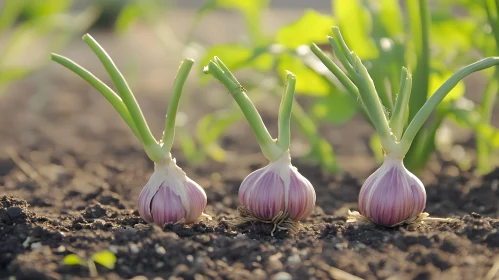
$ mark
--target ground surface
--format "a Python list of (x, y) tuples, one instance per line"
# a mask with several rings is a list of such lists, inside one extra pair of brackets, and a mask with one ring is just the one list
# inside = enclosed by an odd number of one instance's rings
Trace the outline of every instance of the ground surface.
[[(347, 173), (338, 176), (321, 172), (318, 167), (295, 159), (294, 164), (313, 184), (317, 193), (317, 205), (312, 215), (303, 222), (304, 228), (297, 236), (289, 236), (284, 232), (278, 232), (274, 238), (270, 236), (271, 226), (258, 224), (232, 228), (228, 222), (236, 216), (238, 186), (245, 176), (266, 163), (247, 127), (244, 123), (235, 127), (223, 139), (224, 146), (235, 154), (227, 163), (207, 162), (199, 166), (188, 165), (178, 150), (174, 151), (180, 165), (189, 176), (205, 188), (208, 198), (207, 212), (214, 218), (189, 226), (168, 226), (163, 229), (145, 224), (136, 211), (137, 196), (154, 168), (115, 112), (97, 93), (84, 83), (53, 65), (45, 73), (37, 75), (12, 88), (0, 103), (0, 147), (4, 152), (0, 156), (0, 279), (15, 276), (19, 279), (59, 279), (67, 276), (88, 278), (88, 268), (63, 265), (64, 256), (73, 252), (84, 259), (107, 248), (119, 258), (113, 270), (98, 266), (99, 275), (108, 279), (131, 278), (135, 276), (194, 279), (351, 279), (344, 272), (366, 279), (482, 279), (499, 259), (499, 170), (481, 178), (470, 172), (459, 172), (455, 166), (435, 160), (421, 177), (427, 188), (428, 200), (426, 211), (436, 217), (455, 217), (459, 221), (449, 224), (428, 224), (388, 229), (371, 225), (346, 224), (347, 209), (357, 209), (357, 196), (362, 182), (375, 166), (366, 144), (372, 130), (359, 118), (339, 128), (326, 127), (323, 134), (332, 142)], [(171, 82), (164, 83), (164, 76), (174, 77), (170, 72), (147, 76), (160, 87), (139, 80), (134, 83), (141, 91), (138, 98), (155, 132), (160, 130), (167, 104), (165, 94)], [(189, 117), (202, 115), (216, 92), (210, 88), (211, 95), (191, 87), (192, 94), (185, 97), (184, 109)], [(89, 55), (77, 48), (69, 52), (77, 61)], [(265, 112), (265, 119), (275, 133), (274, 114)]]
[[(305, 229), (293, 238), (280, 231), (275, 238), (270, 236), (271, 227), (266, 225), (249, 225), (238, 228), (230, 227), (227, 222), (236, 216), (238, 185), (248, 173), (266, 163), (246, 130), (238, 131), (226, 137), (227, 148), (233, 151), (241, 150), (239, 160), (225, 164), (210, 162), (198, 167), (188, 167), (179, 154), (179, 165), (205, 188), (209, 202), (206, 212), (215, 218), (211, 221), (205, 221), (189, 226), (170, 226), (164, 229), (154, 226), (146, 226), (137, 213), (135, 204), (139, 193), (152, 171), (152, 165), (113, 112), (103, 110), (107, 105), (94, 92), (90, 94), (83, 84), (72, 85), (54, 77), (61, 90), (53, 95), (47, 106), (37, 111), (28, 105), (29, 92), (6, 96), (7, 103), (1, 105), (1, 134), (12, 149), (0, 159), (0, 245), (0, 279), (14, 274), (19, 279), (56, 279), (66, 275), (88, 277), (88, 270), (80, 267), (67, 267), (62, 262), (64, 256), (72, 252), (86, 259), (96, 252), (107, 249), (115, 253), (119, 259), (114, 270), (98, 267), (100, 275), (109, 278), (129, 278), (137, 275), (201, 279), (200, 275), (215, 279), (264, 279), (271, 276), (277, 279), (335, 278), (343, 279), (336, 268), (366, 279), (407, 279), (479, 279), (487, 274), (499, 253), (499, 223), (497, 219), (499, 212), (499, 171), (481, 178), (466, 172), (458, 173), (453, 165), (442, 166), (434, 163), (424, 175), (428, 196), (427, 211), (435, 216), (459, 218), (458, 222), (450, 224), (435, 224), (389, 229), (368, 225), (346, 224), (346, 209), (356, 209), (357, 194), (366, 172), (336, 176), (321, 173), (317, 167), (294, 160), (298, 168), (315, 186), (318, 198), (316, 210), (303, 224)], [(22, 86), (28, 91), (37, 81), (28, 81)], [(374, 168), (370, 161), (365, 160), (367, 166), (357, 166), (361, 170)], [(153, 104), (157, 97), (150, 97), (148, 104)], [(162, 116), (160, 108), (154, 111)]]

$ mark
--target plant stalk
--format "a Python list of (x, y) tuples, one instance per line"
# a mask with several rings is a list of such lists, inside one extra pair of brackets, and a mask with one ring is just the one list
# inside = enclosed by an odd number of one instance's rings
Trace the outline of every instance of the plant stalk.
[(88, 34), (84, 34), (83, 39), (89, 46), (97, 56), (110, 76), (119, 94), (127, 108), (136, 126), (139, 133), (146, 152), (152, 161), (156, 162), (161, 160), (164, 158), (165, 154), (152, 134), (150, 130), (139, 106), (125, 79), (114, 63), (110, 56), (107, 53), (98, 43), (93, 37)]
[(463, 68), (454, 74), (436, 90), (436, 91), (428, 100), (418, 112), (408, 126), (400, 142), (401, 149), (405, 155), (409, 149), (414, 138), (432, 112), (440, 103), (445, 97), (457, 84), (460, 81), (471, 73), (492, 67), (499, 64), (499, 57), (489, 57), (471, 64)]
[(403, 134), (404, 127), (406, 122), (406, 112), (408, 107), (408, 103), (410, 98), (412, 85), (412, 78), (405, 67), (402, 68), (399, 91), (396, 98), (396, 102), (390, 120), (390, 127), (397, 140), (400, 141)]
[(260, 115), (247, 95), (246, 96), (245, 90), (235, 78), (228, 68), (223, 63), (218, 57), (215, 57), (215, 62), (211, 61), (209, 63), (205, 68), (205, 73), (210, 73), (220, 82), (225, 85), (236, 102), (238, 104), (255, 134), (259, 145), (265, 157), (270, 161), (274, 161), (278, 159), (282, 156), (284, 151), (277, 145), (270, 135), (262, 120)]
[(165, 121), (165, 128), (161, 142), (163, 150), (168, 153), (170, 152), (173, 144), (175, 132), (175, 125), (177, 112), (179, 103), (183, 88), (192, 67), (195, 61), (191, 59), (184, 59), (181, 64), (178, 71), (173, 85), (173, 89), (169, 104)]
[(290, 142), (290, 125), (291, 113), (293, 104), (296, 81), (296, 77), (292, 72), (287, 72), (287, 78), (286, 83), (285, 92), (282, 97), (279, 110), (278, 123), (278, 137), (277, 144), (282, 150), (287, 151), (289, 150)]
[(141, 138), (139, 133), (131, 116), (121, 98), (110, 88), (104, 83), (87, 70), (82, 67), (73, 61), (65, 57), (55, 54), (51, 54), (51, 60), (56, 62), (70, 70), (79, 76), (86, 81), (102, 94), (114, 108), (126, 123), (133, 133), (142, 144)]

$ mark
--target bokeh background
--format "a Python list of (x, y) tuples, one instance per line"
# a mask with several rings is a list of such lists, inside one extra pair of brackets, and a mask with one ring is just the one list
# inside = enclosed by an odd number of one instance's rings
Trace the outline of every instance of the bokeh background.
[[(91, 51), (80, 39), (86, 31), (96, 38), (110, 54), (129, 82), (155, 135), (160, 135), (176, 69), (185, 56), (197, 60), (181, 102), (175, 148), (191, 165), (202, 164), (208, 160), (225, 162), (237, 159), (237, 153), (222, 136), (231, 135), (231, 141), (243, 141), (254, 150), (256, 144), (246, 140), (249, 128), (226, 91), (201, 69), (216, 54), (233, 68), (262, 113), (271, 132), (275, 134), (279, 96), (282, 91), (284, 70), (294, 71), (298, 76), (297, 103), (301, 112), (296, 113), (293, 131), (292, 153), (303, 160), (318, 164), (327, 172), (351, 171), (366, 172), (373, 168), (381, 157), (377, 138), (368, 122), (358, 113), (359, 103), (347, 95), (344, 89), (312, 57), (306, 46), (315, 41), (326, 51), (330, 25), (339, 25), (349, 44), (365, 61), (381, 94), (395, 96), (401, 66), (407, 65), (411, 72), (417, 71), (418, 59), (417, 21), (418, 1), (353, 1), (347, 4), (339, 1), (260, 1), (244, 2), (224, 0), (210, 1), (83, 1), (55, 0), (45, 1), (0, 1), (2, 11), (0, 26), (0, 84), (2, 92), (0, 105), (4, 124), (0, 129), (2, 147), (32, 146), (41, 141), (39, 133), (68, 148), (89, 156), (104, 152), (89, 134), (106, 135), (125, 127), (117, 114), (108, 114), (112, 109), (98, 93), (78, 77), (49, 60), (49, 53), (55, 52), (71, 58), (110, 84), (106, 73)], [(438, 149), (443, 160), (455, 162), (463, 170), (473, 169), (483, 174), (491, 171), (497, 165), (497, 115), (492, 115), (497, 87), (497, 72), (490, 70), (469, 77), (452, 92), (429, 123), (423, 146)], [(427, 87), (418, 88), (420, 81), (415, 81), (414, 94), (430, 94), (448, 77), (463, 66), (486, 56), (497, 55), (496, 33), (497, 13), (494, 2), (472, 3), (468, 1), (432, 1), (429, 5), (429, 67), (427, 73)], [(424, 152), (419, 163), (408, 163), (410, 169), (421, 173), (433, 154)], [(415, 150), (412, 159), (422, 154)]]

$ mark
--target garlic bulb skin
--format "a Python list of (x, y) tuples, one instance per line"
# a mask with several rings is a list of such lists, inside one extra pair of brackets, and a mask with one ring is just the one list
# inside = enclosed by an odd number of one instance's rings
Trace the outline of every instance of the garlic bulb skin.
[(169, 223), (175, 223), (184, 219), (185, 224), (193, 223), (202, 215), (207, 203), (206, 193), (198, 184), (186, 176), (185, 172), (176, 165), (175, 159), (170, 157), (162, 161), (155, 163), (155, 170), (148, 182), (139, 195), (138, 206), (140, 216), (148, 223), (154, 223), (160, 226)]
[(281, 211), (288, 214), (290, 219), (298, 221), (308, 217), (314, 208), (316, 200), (316, 193), (311, 183), (303, 176), (298, 172), (297, 168), (291, 165), (291, 158), (288, 150), (282, 157), (275, 161), (270, 163), (265, 167), (257, 170), (248, 175), (241, 184), (239, 191), (239, 197), (240, 203), (250, 211), (254, 217), (264, 220), (271, 220)]
[(401, 159), (394, 159), (386, 156), (381, 167), (369, 176), (361, 188), (358, 201), (361, 214), (370, 220), (374, 223), (388, 227), (395, 226), (404, 222), (414, 220), (424, 210), (426, 202), (426, 192), (423, 183), (413, 174), (405, 168)]

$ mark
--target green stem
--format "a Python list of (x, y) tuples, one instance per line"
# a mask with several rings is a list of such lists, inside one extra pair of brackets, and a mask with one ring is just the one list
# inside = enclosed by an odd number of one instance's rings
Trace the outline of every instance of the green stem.
[(82, 67), (73, 61), (65, 57), (55, 54), (51, 54), (51, 60), (56, 62), (70, 70), (79, 76), (86, 81), (101, 93), (115, 109), (130, 128), (139, 141), (142, 141), (134, 122), (121, 98), (111, 89), (107, 85), (97, 78), (87, 70)]
[(359, 95), (359, 92), (357, 87), (337, 65), (314, 43), (310, 45), (310, 49), (333, 74), (340, 82), (345, 88), (352, 98), (358, 99)]
[(368, 71), (362, 63), (359, 57), (354, 52), (352, 56), (354, 60), (354, 68), (356, 72), (355, 80), (358, 87), (363, 102), (369, 117), (373, 123), (379, 135), (383, 147), (387, 153), (391, 153), (395, 148), (395, 141), (392, 136), (386, 115), (380, 100), (378, 96), (373, 82), (369, 75)]
[(333, 26), (332, 29), (333, 37), (337, 39), (337, 40), (340, 44), (340, 48), (341, 48), (343, 54), (345, 54), (345, 56), (350, 64), (353, 65), (354, 63), (354, 61), (351, 55), (351, 52), (343, 38), (341, 34), (340, 30), (338, 26)]
[(428, 0), (412, 0), (408, 2), (408, 7), (411, 20), (411, 26), (413, 39), (416, 50), (417, 61), (416, 68), (414, 71), (414, 85), (417, 85), (414, 91), (418, 94), (412, 94), (409, 103), (409, 122), (413, 119), (416, 114), (426, 101), (428, 94), (428, 88), (430, 72), (430, 28), (431, 22), (430, 15), (428, 11)]
[(180, 99), (182, 92), (183, 87), (194, 63), (194, 60), (190, 59), (184, 59), (181, 64), (174, 82), (173, 87), (172, 95), (169, 102), (168, 109), (165, 122), (165, 129), (163, 133), (162, 141), (162, 148), (165, 152), (169, 153), (172, 147), (175, 133), (175, 126), (176, 116)]
[[(339, 66), (334, 63), (332, 59), (327, 56), (315, 43), (310, 45), (311, 51), (315, 54), (318, 59), (323, 63), (340, 82), (345, 88), (350, 96), (355, 100), (359, 100), (360, 95), (357, 87), (347, 75), (343, 72)], [(361, 112), (366, 120), (372, 125), (371, 121), (364, 107), (360, 105)]]
[(279, 110), (278, 123), (278, 138), (277, 143), (280, 148), (285, 151), (289, 150), (290, 142), (290, 123), (291, 113), (296, 82), (296, 77), (292, 72), (287, 72), (287, 76), (285, 92), (282, 97)]
[(284, 152), (273, 140), (263, 122), (258, 112), (246, 94), (245, 90), (235, 78), (232, 74), (219, 58), (215, 57), (216, 62), (210, 61), (208, 65), (206, 66), (204, 71), (211, 74), (228, 89), (234, 99), (241, 109), (253, 131), (264, 155), (269, 161), (274, 161), (280, 158)]
[(401, 140), (401, 148), (405, 155), (410, 147), (413, 140), (416, 135), (428, 118), (433, 110), (436, 108), (445, 97), (457, 84), (461, 80), (470, 74), (499, 64), (499, 57), (488, 57), (463, 68), (454, 74), (443, 84), (436, 91), (428, 100), (417, 113), (407, 128)]
[(336, 56), (346, 70), (349, 75), (351, 76), (355, 76), (355, 72), (354, 68), (352, 64), (350, 64), (349, 59), (345, 53), (343, 53), (343, 51), (340, 46), (340, 45), (337, 41), (337, 39), (332, 37), (328, 37), (328, 39), (332, 48), (333, 48), (333, 52), (334, 56)]
[[(329, 151), (327, 152), (321, 152), (317, 153), (321, 166), (325, 167), (329, 171), (335, 173), (340, 173), (340, 169), (338, 165), (337, 161), (335, 157), (333, 148), (327, 141), (320, 137), (317, 127), (313, 120), (309, 117), (305, 110), (301, 107), (299, 103), (295, 102), (292, 107), (291, 114), (292, 117), (297, 126), (308, 140), (312, 147), (310, 148), (320, 151)], [(271, 90), (271, 93), (279, 99), (280, 95), (276, 90)]]
[(402, 68), (400, 83), (399, 91), (396, 98), (396, 102), (390, 120), (390, 126), (397, 140), (400, 140), (402, 135), (406, 119), (406, 112), (408, 105), (409, 99), (411, 94), (412, 82), (412, 78), (405, 67)]
[[(340, 30), (338, 26), (332, 27), (333, 38), (336, 40), (332, 40), (332, 38), (329, 38), (330, 43), (335, 51), (335, 54), (341, 54), (337, 57), (342, 63), (345, 67), (349, 74), (353, 76), (354, 74), (350, 71), (353, 71), (353, 67), (350, 65), (353, 65), (354, 61), (352, 54), (341, 34)], [(383, 105), (387, 107), (388, 109), (392, 110), (392, 103), (385, 89), (377, 90), (377, 95), (381, 100)], [(339, 45), (335, 46), (336, 45), (334, 41)], [(344, 58), (340, 57), (344, 55)]]
[(123, 76), (116, 66), (111, 58), (103, 48), (98, 43), (95, 39), (88, 34), (84, 34), (83, 39), (89, 46), (97, 56), (110, 76), (119, 94), (127, 108), (136, 126), (139, 133), (146, 152), (152, 161), (156, 162), (164, 158), (165, 154), (152, 134), (150, 130), (139, 106), (132, 92)]
[(416, 48), (417, 64), (414, 73), (414, 83), (416, 87), (414, 91), (418, 94), (412, 94), (410, 98), (409, 107), (409, 121), (411, 121), (419, 110), (425, 103), (427, 99), (429, 85), (430, 63), (430, 54), (429, 37), (431, 21), (429, 12), (428, 11), (428, 0), (410, 0), (408, 3), (408, 7), (411, 20), (411, 25), (413, 40)]

